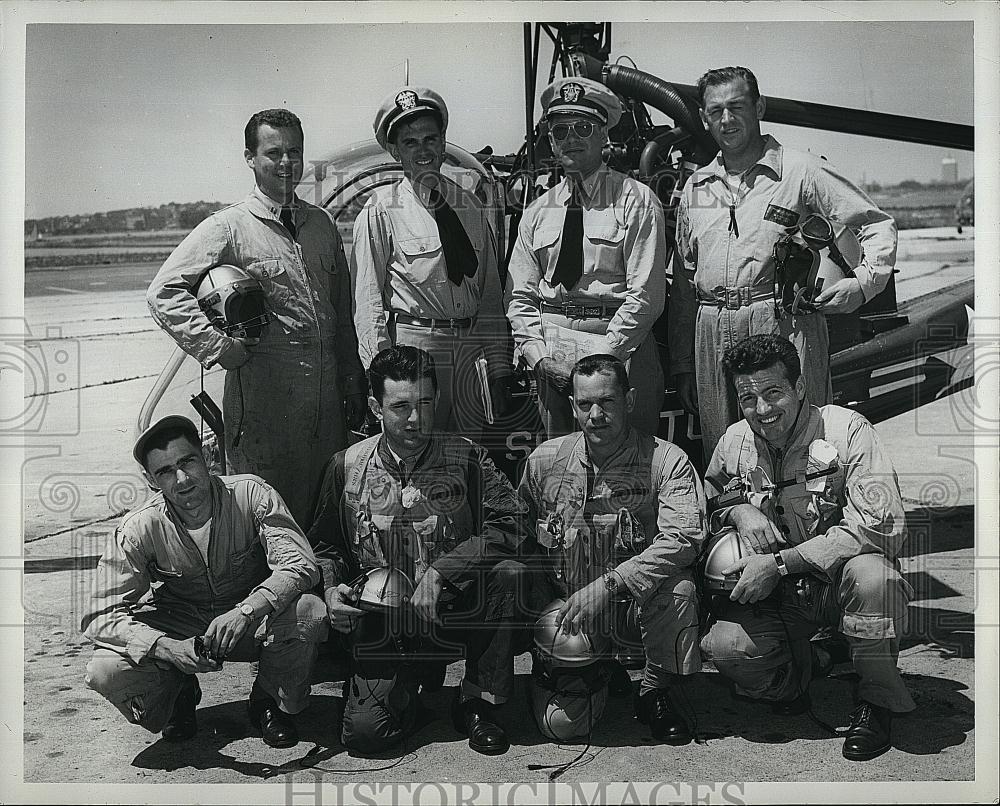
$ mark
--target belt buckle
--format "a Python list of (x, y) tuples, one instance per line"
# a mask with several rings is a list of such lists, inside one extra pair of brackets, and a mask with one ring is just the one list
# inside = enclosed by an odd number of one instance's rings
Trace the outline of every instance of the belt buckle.
[(740, 289), (735, 287), (725, 288), (725, 308), (728, 310), (737, 310), (741, 307), (740, 303), (741, 299)]
[(563, 305), (563, 315), (569, 318), (581, 318), (585, 315), (584, 306), (576, 305)]

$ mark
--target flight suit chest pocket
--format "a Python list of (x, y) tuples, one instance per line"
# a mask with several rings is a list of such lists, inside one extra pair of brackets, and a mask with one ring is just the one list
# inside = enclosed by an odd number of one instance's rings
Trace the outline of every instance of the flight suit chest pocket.
[(778, 516), (779, 529), (790, 543), (794, 545), (815, 535), (818, 518), (812, 503), (812, 495), (803, 489), (793, 489), (784, 493), (775, 503), (775, 512)]
[(247, 264), (246, 271), (260, 282), (269, 304), (272, 308), (279, 309), (285, 306), (292, 293), (291, 280), (284, 262), (278, 259), (263, 259), (253, 261)]
[(396, 247), (401, 271), (413, 284), (428, 286), (440, 285), (447, 281), (442, 244), (438, 234), (429, 232), (419, 235), (408, 234), (396, 240)]
[(584, 273), (592, 273), (612, 279), (624, 277), (624, 242), (626, 231), (624, 223), (619, 221), (614, 207), (601, 210), (589, 210), (584, 212), (584, 233), (594, 252), (593, 265), (584, 265)]
[(321, 252), (312, 262), (318, 262), (320, 268), (325, 276), (336, 277), (340, 271), (341, 262), (338, 258), (338, 254), (334, 252)]
[(282, 275), (286, 275), (286, 270), (282, 262), (277, 259), (263, 259), (250, 262), (246, 267), (246, 271), (264, 284), (265, 282), (272, 283)]

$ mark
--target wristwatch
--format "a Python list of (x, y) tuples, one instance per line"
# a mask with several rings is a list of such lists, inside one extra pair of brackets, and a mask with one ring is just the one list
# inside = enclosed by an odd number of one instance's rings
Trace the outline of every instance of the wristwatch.
[(255, 612), (253, 608), (250, 604), (243, 602), (238, 605), (237, 608), (241, 614), (251, 622), (255, 619)]
[(608, 571), (604, 576), (604, 583), (607, 590), (611, 595), (616, 595), (619, 590), (619, 584), (617, 576), (614, 571)]
[(784, 560), (780, 553), (781, 552), (774, 552), (773, 554), (780, 576), (787, 576), (789, 572)]

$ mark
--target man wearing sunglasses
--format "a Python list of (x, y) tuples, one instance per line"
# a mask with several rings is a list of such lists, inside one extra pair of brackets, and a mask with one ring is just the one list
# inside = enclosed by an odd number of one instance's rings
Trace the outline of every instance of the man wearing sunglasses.
[(609, 354), (628, 363), (628, 381), (637, 394), (631, 422), (641, 431), (656, 434), (664, 382), (651, 327), (663, 309), (666, 291), (664, 217), (658, 200), (648, 187), (604, 165), (603, 154), (609, 131), (621, 118), (621, 105), (616, 95), (598, 82), (568, 76), (557, 80), (544, 89), (541, 97), (552, 150), (565, 172), (565, 179), (526, 208), (508, 269), (507, 310), (517, 348), (538, 379), (539, 405), (548, 438), (564, 435), (577, 428), (569, 398), (571, 369), (578, 359), (594, 354)]
[[(683, 406), (700, 415), (704, 454), (707, 460), (727, 427), (740, 419), (740, 410), (721, 370), (724, 349), (753, 334), (783, 334), (795, 345), (800, 358), (806, 391), (813, 404), (822, 406), (833, 399), (829, 368), (829, 338), (825, 315), (851, 313), (885, 288), (895, 263), (896, 229), (894, 221), (824, 159), (789, 149), (759, 130), (766, 106), (752, 72), (740, 66), (707, 71), (698, 81), (701, 119), (722, 151), (712, 162), (694, 172), (685, 185), (677, 213), (676, 250), (669, 314), (671, 367)], [(776, 303), (774, 245), (815, 213), (857, 232), (865, 256), (850, 275), (825, 287), (812, 306), (790, 313)]]

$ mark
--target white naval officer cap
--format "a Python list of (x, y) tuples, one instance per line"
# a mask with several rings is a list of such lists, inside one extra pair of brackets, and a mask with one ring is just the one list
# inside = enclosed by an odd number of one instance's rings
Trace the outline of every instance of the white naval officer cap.
[(590, 79), (570, 76), (555, 80), (544, 89), (541, 96), (541, 103), (546, 117), (558, 114), (575, 114), (589, 117), (610, 128), (617, 124), (622, 114), (621, 104), (617, 96), (604, 85)]
[(431, 89), (423, 87), (403, 87), (387, 97), (377, 109), (373, 125), (376, 140), (382, 148), (387, 150), (395, 129), (401, 123), (417, 114), (430, 112), (436, 115), (440, 121), (442, 132), (448, 127), (448, 109), (442, 97)]

